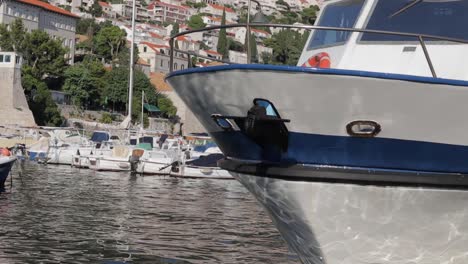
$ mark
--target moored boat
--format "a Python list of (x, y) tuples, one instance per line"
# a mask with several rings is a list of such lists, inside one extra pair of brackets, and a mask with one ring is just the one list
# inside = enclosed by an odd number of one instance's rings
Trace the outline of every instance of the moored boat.
[(156, 175), (160, 174), (161, 175), (169, 175), (171, 168), (171, 164), (173, 160), (166, 152), (162, 151), (146, 151), (143, 155), (139, 160), (136, 170), (136, 172), (141, 174)]
[(465, 206), (468, 196), (468, 122), (464, 122), (464, 113), (468, 111), (468, 76), (464, 67), (468, 53), (468, 33), (466, 28), (468, 1), (341, 0), (326, 2), (315, 27), (302, 27), (312, 31), (297, 66), (249, 65), (227, 65), (174, 71), (166, 79), (201, 122), (226, 156), (219, 166), (228, 170), (251, 191), (266, 209), (286, 241), (304, 263), (467, 263), (466, 249), (468, 222)]
[(184, 161), (186, 160), (179, 161), (174, 163), (170, 172), (171, 177), (186, 178), (194, 178), (217, 179), (234, 179), (228, 171), (218, 167), (217, 162), (224, 157), (222, 153), (213, 153), (200, 156), (192, 160)]
[(14, 156), (0, 156), (0, 192), (4, 192), (5, 190), (5, 182), (10, 174), (11, 169), (16, 160), (16, 157)]

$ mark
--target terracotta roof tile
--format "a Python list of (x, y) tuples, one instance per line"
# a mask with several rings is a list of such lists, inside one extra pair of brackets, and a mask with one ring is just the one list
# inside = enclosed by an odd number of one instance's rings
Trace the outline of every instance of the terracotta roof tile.
[(226, 7), (221, 5), (213, 4), (208, 4), (212, 7), (216, 9), (221, 10), (225, 9), (225, 11), (230, 13), (234, 13), (234, 10), (231, 8)]
[(78, 18), (80, 17), (66, 10), (52, 5), (48, 3), (37, 0), (16, 0), (19, 2), (35, 6), (42, 8), (49, 11), (76, 18)]
[(111, 7), (107, 2), (99, 1), (98, 4), (102, 7)]
[(151, 37), (153, 38), (164, 39), (164, 36), (160, 35), (156, 33), (150, 32), (148, 32)]
[(150, 78), (151, 83), (155, 86), (157, 91), (160, 92), (170, 92), (174, 90), (165, 82), (165, 74), (163, 73), (151, 73)]

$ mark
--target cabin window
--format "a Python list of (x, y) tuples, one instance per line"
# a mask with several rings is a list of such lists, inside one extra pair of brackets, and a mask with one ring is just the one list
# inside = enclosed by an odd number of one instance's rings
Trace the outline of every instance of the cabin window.
[(265, 108), (266, 114), (268, 116), (275, 117), (279, 117), (279, 115), (276, 109), (273, 104), (269, 101), (264, 99), (258, 99), (258, 98), (254, 100), (254, 104), (258, 106), (261, 106)]
[[(465, 15), (468, 8), (468, 1), (461, 0), (443, 1), (427, 1), (405, 0), (379, 0), (376, 5), (366, 27), (369, 29), (422, 34), (464, 39), (468, 39), (468, 16)], [(415, 37), (398, 36), (366, 33), (362, 35), (361, 41), (417, 41)], [(415, 4), (410, 6), (413, 2)]]
[[(327, 5), (321, 15), (317, 25), (319, 26), (349, 28), (353, 28), (363, 6), (365, 0), (347, 0)], [(314, 49), (320, 47), (341, 44), (347, 41), (352, 33), (348, 31), (320, 30), (315, 30), (309, 44), (309, 49)]]

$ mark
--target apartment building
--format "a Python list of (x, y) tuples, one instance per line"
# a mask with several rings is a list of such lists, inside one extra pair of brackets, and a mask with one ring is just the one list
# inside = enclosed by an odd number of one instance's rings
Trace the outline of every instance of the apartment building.
[(148, 5), (148, 13), (152, 20), (160, 22), (167, 22), (171, 23), (175, 22), (180, 24), (186, 22), (190, 18), (191, 14), (190, 9), (184, 6), (176, 5), (156, 1)]
[[(132, 19), (133, 5), (133, 1), (131, 0), (127, 0), (122, 4), (111, 4), (112, 11), (118, 16), (122, 17), (128, 20)], [(138, 21), (149, 21), (150, 17), (148, 13), (148, 10), (143, 6), (139, 0), (137, 0), (136, 3), (136, 13), (135, 20)]]
[(0, 23), (5, 24), (9, 24), (18, 18), (22, 19), (24, 25), (27, 30), (30, 31), (38, 29), (42, 30), (49, 34), (53, 39), (61, 39), (64, 47), (69, 48), (69, 53), (66, 55), (72, 65), (75, 51), (75, 37), (76, 25), (79, 17), (68, 11), (38, 0), (4, 0), (2, 3), (0, 0)]
[[(143, 59), (152, 66), (150, 66), (151, 72), (165, 73), (169, 73), (170, 67), (170, 47), (166, 45), (160, 45), (148, 42), (139, 42), (138, 47), (139, 57)], [(179, 56), (174, 56), (174, 62), (173, 66), (175, 70), (179, 70), (188, 68), (188, 62), (187, 58)]]
[(221, 5), (215, 4), (208, 4), (208, 5), (200, 10), (200, 12), (205, 13), (212, 14), (210, 15), (221, 17), (224, 10), (226, 13), (226, 20), (229, 21), (238, 21), (238, 16), (236, 12), (231, 8), (226, 7)]

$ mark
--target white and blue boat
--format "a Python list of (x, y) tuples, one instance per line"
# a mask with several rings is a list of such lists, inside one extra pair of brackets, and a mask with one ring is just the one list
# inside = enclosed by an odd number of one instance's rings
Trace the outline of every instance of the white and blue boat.
[(166, 79), (197, 117), (226, 156), (219, 166), (230, 171), (265, 207), (285, 240), (304, 263), (352, 264), (357, 263), (467, 263), (468, 225), (468, 93), (468, 0), (340, 0), (325, 2), (316, 26), (302, 27), (311, 31), (297, 66), (238, 64), (172, 71)]

